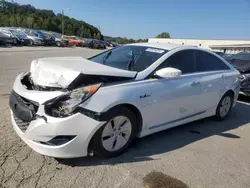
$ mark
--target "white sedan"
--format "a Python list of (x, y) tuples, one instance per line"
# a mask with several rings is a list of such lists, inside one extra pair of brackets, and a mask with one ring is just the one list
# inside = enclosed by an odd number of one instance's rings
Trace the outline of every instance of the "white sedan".
[(173, 127), (207, 117), (212, 116), (219, 120), (225, 119), (236, 102), (240, 87), (240, 73), (226, 61), (219, 56), (212, 52), (194, 47), (169, 44), (151, 43), (141, 43), (121, 46), (104, 52), (88, 59), (76, 57), (43, 58), (32, 61), (29, 72), (17, 75), (10, 98), (11, 117), (13, 126), (18, 135), (34, 150), (42, 154), (59, 158), (70, 158), (84, 156), (92, 154), (104, 157), (109, 157), (118, 155), (125, 151), (136, 137), (141, 137)]

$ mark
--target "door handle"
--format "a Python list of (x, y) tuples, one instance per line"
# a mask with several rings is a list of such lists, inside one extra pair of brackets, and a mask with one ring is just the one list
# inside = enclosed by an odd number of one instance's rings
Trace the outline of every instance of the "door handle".
[(202, 84), (198, 81), (193, 81), (191, 85), (192, 86), (196, 86)]

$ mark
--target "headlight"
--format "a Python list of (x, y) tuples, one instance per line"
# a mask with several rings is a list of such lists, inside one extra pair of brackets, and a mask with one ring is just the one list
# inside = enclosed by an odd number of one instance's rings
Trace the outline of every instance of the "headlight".
[(92, 85), (79, 88), (75, 89), (67, 94), (59, 98), (52, 103), (46, 105), (46, 112), (50, 115), (57, 117), (65, 117), (70, 115), (74, 113), (77, 108), (81, 103), (85, 101), (91, 96), (100, 88), (101, 84), (100, 83), (98, 84)]

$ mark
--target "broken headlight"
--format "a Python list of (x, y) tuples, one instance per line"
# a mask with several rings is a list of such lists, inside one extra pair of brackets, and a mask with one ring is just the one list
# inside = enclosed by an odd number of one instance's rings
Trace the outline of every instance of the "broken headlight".
[(92, 85), (79, 88), (75, 89), (67, 94), (59, 98), (52, 103), (47, 105), (46, 106), (46, 112), (50, 115), (54, 116), (55, 117), (65, 117), (70, 115), (74, 113), (79, 105), (86, 100), (91, 96), (100, 88), (101, 84), (94, 84), (96, 85)]

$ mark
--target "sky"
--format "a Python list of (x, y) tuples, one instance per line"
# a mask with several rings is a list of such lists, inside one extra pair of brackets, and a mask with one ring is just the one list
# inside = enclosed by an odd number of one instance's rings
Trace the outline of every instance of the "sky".
[(62, 12), (63, 8), (65, 11), (65, 15), (84, 21), (97, 27), (100, 27), (102, 34), (115, 37), (118, 36), (138, 39), (154, 37), (161, 32), (169, 32), (172, 38), (188, 38), (211, 39), (250, 39), (250, 0), (15, 0), (13, 1), (22, 4), (30, 4), (40, 9), (47, 9), (52, 10), (56, 13)]

